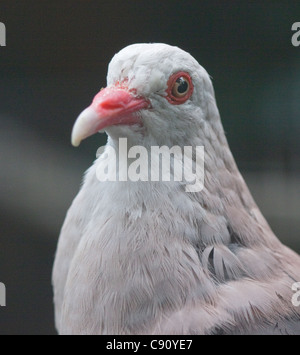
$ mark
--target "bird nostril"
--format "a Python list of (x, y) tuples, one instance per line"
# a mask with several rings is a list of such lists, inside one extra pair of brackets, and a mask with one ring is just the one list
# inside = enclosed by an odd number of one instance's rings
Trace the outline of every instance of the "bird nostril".
[(123, 102), (112, 100), (106, 100), (100, 104), (100, 107), (103, 109), (110, 110), (114, 109), (121, 108), (125, 107), (126, 104)]
[(93, 105), (97, 111), (102, 109), (109, 110), (123, 108), (132, 100), (132, 96), (128, 90), (122, 89), (114, 87), (109, 87), (100, 91), (95, 97), (93, 101)]
[(130, 93), (119, 90), (112, 90), (109, 95), (103, 98), (104, 99), (100, 101), (100, 106), (103, 108), (118, 108), (123, 107), (128, 103), (129, 99), (129, 94)]

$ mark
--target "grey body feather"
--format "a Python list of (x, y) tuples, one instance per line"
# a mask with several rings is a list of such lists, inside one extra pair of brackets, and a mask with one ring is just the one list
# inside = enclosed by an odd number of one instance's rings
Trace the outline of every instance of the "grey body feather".
[[(205, 182), (203, 191), (197, 193), (185, 192), (184, 184), (179, 182), (98, 182), (96, 175), (97, 168), (102, 161), (100, 156), (86, 174), (82, 187), (69, 210), (60, 235), (53, 274), (57, 328), (60, 334), (300, 334), (300, 308), (292, 305), (292, 284), (300, 280), (300, 257), (282, 244), (275, 236), (256, 205), (235, 163), (226, 140), (219, 115), (210, 78), (204, 69), (188, 54), (175, 47), (159, 44), (129, 46), (116, 55), (110, 64), (108, 76), (108, 86), (126, 77), (130, 85), (151, 101), (152, 109), (142, 111), (143, 130), (139, 127), (116, 126), (107, 128), (108, 144), (117, 147), (119, 137), (128, 137), (129, 146), (142, 145), (149, 149), (153, 145), (205, 146)], [(164, 96), (168, 76), (179, 70), (189, 71), (195, 87), (191, 100), (183, 105), (171, 107)]]

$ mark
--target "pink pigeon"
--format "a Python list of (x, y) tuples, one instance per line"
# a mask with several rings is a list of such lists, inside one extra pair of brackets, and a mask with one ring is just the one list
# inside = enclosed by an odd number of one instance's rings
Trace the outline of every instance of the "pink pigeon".
[[(60, 234), (53, 273), (56, 326), (60, 334), (115, 334), (184, 334), (300, 334), (300, 309), (296, 291), (300, 280), (300, 257), (277, 239), (253, 199), (237, 167), (227, 142), (220, 118), (210, 77), (191, 55), (177, 47), (161, 44), (134, 44), (123, 49), (113, 57), (108, 67), (107, 86), (97, 94), (92, 104), (78, 118), (73, 128), (72, 142), (75, 147), (84, 139), (100, 131), (106, 130), (108, 138), (104, 153), (100, 155), (86, 174), (80, 191), (70, 207)], [(121, 139), (127, 139), (127, 149), (138, 146), (149, 152), (153, 146), (204, 147), (204, 184), (201, 191), (186, 191), (187, 181), (140, 180), (134, 181), (122, 179), (100, 181), (98, 173), (108, 161), (104, 158), (109, 150), (114, 148), (118, 159)], [(125, 154), (117, 167), (118, 178), (124, 173), (123, 168), (133, 160)]]

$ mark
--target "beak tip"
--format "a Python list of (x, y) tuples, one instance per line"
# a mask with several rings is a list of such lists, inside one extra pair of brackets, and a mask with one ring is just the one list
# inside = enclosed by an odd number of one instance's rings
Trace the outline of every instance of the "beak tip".
[(77, 148), (78, 146), (79, 148), (80, 143), (72, 141), (71, 143), (73, 147)]
[(73, 131), (71, 139), (71, 143), (73, 147), (79, 147), (80, 144), (82, 140), (74, 134), (74, 133)]
[(73, 127), (73, 129), (71, 137), (71, 143), (73, 147), (78, 147), (80, 145), (81, 141), (81, 140), (78, 136), (74, 131), (75, 131)]
[(74, 147), (78, 147), (82, 141), (83, 140), (93, 134), (96, 133), (97, 129), (96, 129), (99, 124), (99, 115), (93, 108), (89, 107), (83, 111), (78, 117), (73, 127), (71, 138), (71, 142)]

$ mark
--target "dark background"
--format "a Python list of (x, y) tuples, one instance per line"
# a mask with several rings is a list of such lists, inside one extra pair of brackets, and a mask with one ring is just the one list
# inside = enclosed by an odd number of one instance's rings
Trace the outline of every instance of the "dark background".
[(7, 286), (7, 307), (0, 308), (0, 334), (54, 334), (51, 280), (51, 270), (59, 231), (67, 209), (79, 188), (83, 171), (89, 167), (94, 159), (97, 148), (105, 142), (105, 137), (97, 135), (83, 142), (78, 150), (70, 146), (70, 133), (77, 115), (90, 103), (92, 98), (105, 83), (107, 67), (112, 55), (128, 44), (139, 42), (163, 42), (178, 46), (191, 53), (208, 71), (212, 77), (223, 122), (234, 156), (257, 202), (279, 238), (294, 249), (300, 251), (299, 218), (300, 196), (300, 48), (291, 45), (292, 23), (300, 21), (300, 1), (158, 1), (154, 0), (126, 1), (26, 1), (0, 0), (0, 22), (5, 23), (7, 31), (7, 47), (0, 47), (0, 202), (1, 206), (0, 225), (0, 281)]

